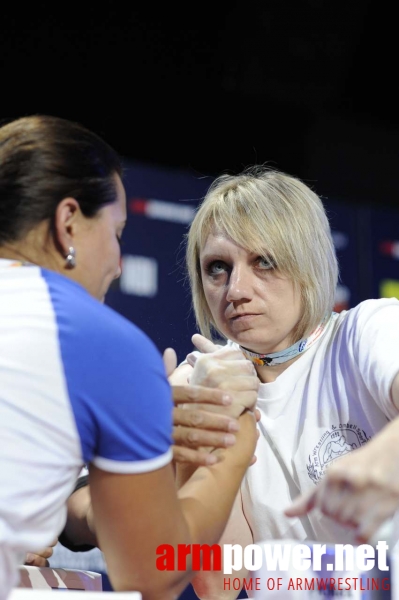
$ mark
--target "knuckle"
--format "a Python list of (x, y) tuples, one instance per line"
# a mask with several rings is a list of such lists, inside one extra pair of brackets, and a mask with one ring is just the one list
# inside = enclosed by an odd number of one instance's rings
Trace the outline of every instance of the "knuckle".
[(215, 358), (210, 354), (202, 354), (197, 360), (197, 361), (201, 367), (209, 368), (209, 365), (211, 365), (215, 362)]
[(187, 456), (186, 450), (185, 449), (178, 446), (174, 445), (172, 449), (173, 453), (173, 457), (175, 461), (180, 462), (184, 462)]
[(176, 444), (180, 442), (181, 438), (180, 433), (180, 429), (176, 428), (174, 428), (172, 434), (172, 438), (173, 440)]
[(198, 399), (199, 393), (199, 389), (195, 386), (187, 386), (187, 393), (186, 395), (188, 400), (192, 401), (196, 401)]
[(192, 411), (189, 416), (189, 419), (192, 426), (196, 427), (202, 424), (204, 419), (203, 420), (203, 416), (200, 411)]
[(199, 436), (197, 431), (191, 429), (189, 430), (188, 431), (186, 437), (187, 442), (191, 443), (195, 443), (194, 444), (198, 442)]
[(325, 478), (326, 484), (333, 483), (340, 483), (340, 482), (344, 483), (344, 474), (341, 469), (340, 467), (335, 464), (333, 464), (327, 472)]

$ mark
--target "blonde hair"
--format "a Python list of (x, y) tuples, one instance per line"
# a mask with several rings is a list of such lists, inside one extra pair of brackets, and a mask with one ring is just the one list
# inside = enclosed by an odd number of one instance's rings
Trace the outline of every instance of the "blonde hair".
[(219, 333), (213, 320), (205, 296), (201, 278), (200, 253), (210, 233), (215, 230), (220, 231), (251, 253), (256, 253), (271, 260), (279, 271), (289, 277), (300, 291), (302, 307), (302, 314), (293, 334), (293, 343), (311, 332), (332, 309), (338, 277), (338, 266), (329, 224), (323, 205), (319, 197), (299, 179), (275, 170), (254, 166), (247, 169), (238, 175), (222, 175), (213, 181), (197, 211), (187, 236), (186, 260), (192, 295), (193, 306), (198, 326), (204, 336), (211, 337), (212, 329)]

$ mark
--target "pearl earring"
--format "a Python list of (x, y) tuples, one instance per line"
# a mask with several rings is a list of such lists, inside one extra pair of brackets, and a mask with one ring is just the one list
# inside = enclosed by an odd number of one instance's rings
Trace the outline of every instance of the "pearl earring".
[(66, 267), (70, 269), (74, 268), (76, 265), (76, 252), (75, 250), (72, 246), (68, 248), (68, 253), (65, 260), (66, 260)]

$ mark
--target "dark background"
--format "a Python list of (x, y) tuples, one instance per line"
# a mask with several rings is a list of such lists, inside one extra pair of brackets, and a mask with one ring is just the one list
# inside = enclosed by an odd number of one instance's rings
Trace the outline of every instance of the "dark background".
[(191, 4), (105, 1), (101, 3), (83, 2), (2, 3), (0, 10), (0, 118), (11, 118), (39, 112), (75, 119), (98, 132), (125, 157), (168, 166), (190, 168), (201, 174), (214, 175), (224, 171), (236, 171), (249, 164), (265, 162), (304, 179), (321, 194), (336, 195), (345, 201), (396, 205), (398, 192), (397, 153), (399, 134), (397, 75), (397, 21), (388, 4), (359, 0), (329, 2), (325, 0), (214, 2)]

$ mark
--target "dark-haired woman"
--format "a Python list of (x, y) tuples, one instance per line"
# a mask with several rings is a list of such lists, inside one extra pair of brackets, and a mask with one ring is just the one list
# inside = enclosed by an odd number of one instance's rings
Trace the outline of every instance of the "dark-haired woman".
[(112, 280), (120, 275), (120, 239), (126, 218), (126, 201), (117, 154), (102, 140), (79, 125), (54, 117), (36, 116), (17, 120), (0, 128), (0, 467), (3, 481), (0, 492), (0, 600), (4, 600), (17, 580), (17, 568), (28, 550), (48, 545), (64, 526), (67, 501), (83, 463), (89, 464), (92, 505), (98, 540), (106, 558), (109, 575), (115, 590), (140, 590), (144, 600), (175, 598), (190, 580), (190, 570), (158, 571), (155, 566), (157, 546), (216, 542), (221, 535), (243, 476), (252, 458), (256, 441), (256, 428), (253, 414), (247, 411), (241, 418), (235, 445), (222, 451), (224, 460), (198, 470), (177, 495), (172, 465), (172, 396), (161, 355), (143, 332), (101, 302)]

